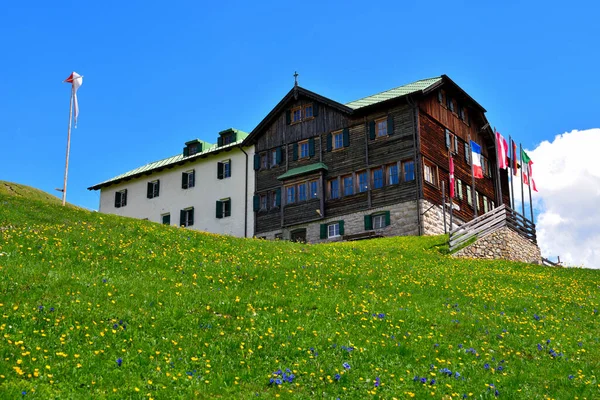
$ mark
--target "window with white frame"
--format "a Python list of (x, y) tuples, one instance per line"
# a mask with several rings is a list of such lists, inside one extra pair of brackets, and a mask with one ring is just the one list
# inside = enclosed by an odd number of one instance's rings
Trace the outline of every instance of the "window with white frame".
[(386, 224), (386, 219), (384, 214), (377, 214), (379, 215), (374, 215), (372, 218), (373, 229), (380, 229), (385, 228)]
[(328, 238), (340, 237), (340, 226), (339, 222), (335, 222), (335, 223), (330, 224), (327, 226), (328, 230)]

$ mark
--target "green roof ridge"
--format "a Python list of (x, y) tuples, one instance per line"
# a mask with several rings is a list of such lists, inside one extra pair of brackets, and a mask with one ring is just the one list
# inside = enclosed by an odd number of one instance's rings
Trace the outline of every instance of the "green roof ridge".
[(356, 109), (372, 105), (377, 103), (423, 90), (432, 85), (442, 80), (441, 76), (423, 79), (416, 81), (384, 91), (365, 97), (346, 103), (345, 105), (351, 108)]

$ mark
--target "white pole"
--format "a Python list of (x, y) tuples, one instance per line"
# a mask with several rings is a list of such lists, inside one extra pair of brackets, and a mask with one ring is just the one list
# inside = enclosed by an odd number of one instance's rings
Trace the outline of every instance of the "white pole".
[(68, 131), (68, 136), (66, 154), (66, 159), (64, 179), (63, 190), (62, 189), (63, 194), (62, 199), (62, 205), (65, 206), (66, 202), (67, 187), (68, 169), (69, 164), (70, 144), (71, 135), (72, 119), (73, 104), (74, 92), (74, 87), (72, 84), (72, 88), (70, 102), (69, 118)]

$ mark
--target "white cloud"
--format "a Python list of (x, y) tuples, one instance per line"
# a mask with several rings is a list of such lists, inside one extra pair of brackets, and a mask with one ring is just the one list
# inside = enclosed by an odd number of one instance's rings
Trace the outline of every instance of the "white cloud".
[(544, 256), (549, 257), (559, 256), (565, 264), (600, 269), (600, 128), (580, 131), (576, 130), (556, 136), (552, 142), (544, 141), (535, 149), (527, 151), (533, 161), (533, 174), (539, 193), (533, 193), (534, 208), (539, 211), (537, 222), (538, 243)]

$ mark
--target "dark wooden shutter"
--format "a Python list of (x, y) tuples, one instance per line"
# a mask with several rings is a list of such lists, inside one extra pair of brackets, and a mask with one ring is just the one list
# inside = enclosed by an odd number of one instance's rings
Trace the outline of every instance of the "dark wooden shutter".
[(152, 182), (148, 182), (147, 185), (147, 198), (149, 198), (149, 199), (153, 197), (153, 184)]
[(320, 224), (320, 239), (327, 239), (327, 224)]
[(121, 192), (116, 192), (115, 195), (115, 202), (114, 204), (115, 208), (120, 208), (121, 206)]
[(372, 141), (373, 140), (376, 138), (375, 126), (375, 122), (374, 120), (369, 122), (369, 137)]
[(189, 149), (187, 146), (183, 148), (183, 155), (184, 157), (188, 157), (189, 155)]
[(447, 148), (450, 148), (451, 143), (450, 138), (450, 132), (447, 128), (445, 131), (445, 143)]
[(223, 216), (227, 217), (231, 216), (231, 199), (229, 199), (224, 202), (225, 204), (225, 215)]
[(364, 224), (365, 230), (372, 230), (373, 228), (372, 223), (372, 219), (371, 215), (365, 215), (364, 218)]
[(186, 211), (184, 210), (180, 210), (180, 219), (179, 226), (185, 226), (185, 217)]
[(394, 120), (392, 115), (389, 115), (387, 119), (387, 134), (389, 135), (393, 135), (394, 133)]
[(339, 233), (342, 237), (345, 233), (344, 224), (344, 221), (342, 220), (338, 222), (339, 226)]
[(276, 191), (276, 205), (278, 208), (281, 204), (281, 188), (278, 188)]
[(309, 141), (309, 156), (312, 157), (315, 155), (315, 142), (314, 138), (310, 138)]
[(292, 152), (293, 150), (293, 156), (292, 158), (295, 162), (298, 158), (298, 143), (293, 143), (293, 147)]
[(217, 178), (219, 179), (223, 179), (224, 171), (224, 165), (222, 162), (218, 162), (217, 169)]
[(258, 195), (254, 195), (253, 198), (253, 211), (255, 212), (259, 211), (260, 207), (260, 196)]
[(350, 144), (349, 139), (349, 128), (344, 128), (342, 132), (343, 142), (343, 146), (345, 147), (349, 147)]
[(330, 133), (328, 133), (326, 137), (326, 148), (327, 152), (331, 152), (332, 150), (332, 134)]
[(292, 111), (288, 110), (286, 112), (286, 124), (289, 125), (291, 124), (291, 112)]
[(191, 208), (191, 209), (187, 211), (188, 217), (188, 224), (186, 225), (190, 226), (194, 224), (194, 208)]
[(319, 115), (319, 107), (318, 103), (314, 102), (316, 103), (313, 103), (313, 116), (316, 117)]
[(219, 200), (217, 200), (216, 203), (216, 218), (220, 218), (219, 219), (223, 217), (222, 212), (222, 202)]
[(259, 170), (260, 168), (260, 156), (259, 154), (255, 154), (254, 157), (254, 170)]
[(127, 204), (127, 189), (125, 189), (122, 193), (122, 206), (126, 206)]
[(385, 211), (385, 226), (389, 226), (390, 225), (391, 221), (390, 211)]
[(282, 163), (282, 148), (280, 147), (279, 146), (276, 150), (276, 164), (279, 165)]
[(222, 147), (223, 145), (223, 138), (221, 135), (218, 139), (218, 147)]

